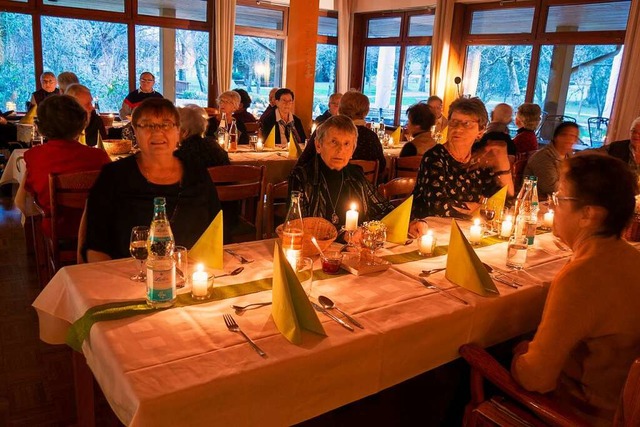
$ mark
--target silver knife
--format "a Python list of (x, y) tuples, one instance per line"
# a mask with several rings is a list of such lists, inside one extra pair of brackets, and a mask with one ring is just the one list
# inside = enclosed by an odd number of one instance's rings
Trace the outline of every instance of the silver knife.
[(418, 277), (394, 267), (392, 269), (412, 279), (417, 281), (427, 288), (434, 290), (449, 298), (457, 301), (466, 305), (470, 305), (467, 301), (461, 298), (447, 292), (443, 289), (429, 282), (425, 278)]
[(325, 309), (314, 302), (312, 300), (311, 303), (315, 310), (324, 314), (328, 317), (335, 321), (345, 328), (353, 332), (354, 328), (350, 325), (346, 323), (334, 315), (330, 313)]

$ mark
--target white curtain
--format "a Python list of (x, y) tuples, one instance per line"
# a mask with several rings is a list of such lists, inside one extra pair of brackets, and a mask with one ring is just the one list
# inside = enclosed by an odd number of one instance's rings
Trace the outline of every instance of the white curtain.
[(618, 140), (629, 139), (630, 135), (629, 131), (633, 120), (640, 115), (640, 104), (638, 101), (640, 94), (640, 1), (633, 0), (629, 16), (624, 44), (624, 55), (617, 87), (613, 112), (608, 131), (607, 140), (610, 142)]
[(337, 66), (338, 66), (336, 91), (343, 93), (349, 90), (350, 82), (350, 76), (352, 52), (352, 36), (353, 0), (336, 0), (338, 12), (338, 55)]
[(437, 0), (435, 15), (435, 21), (432, 42), (432, 51), (430, 89), (432, 95), (437, 95), (444, 98), (447, 82), (448, 64), (450, 48), (451, 33), (453, 21), (454, 1), (448, 0)]
[(236, 0), (215, 0), (214, 25), (216, 41), (215, 45), (216, 65), (218, 94), (231, 89), (232, 73), (233, 50), (235, 26), (235, 14)]

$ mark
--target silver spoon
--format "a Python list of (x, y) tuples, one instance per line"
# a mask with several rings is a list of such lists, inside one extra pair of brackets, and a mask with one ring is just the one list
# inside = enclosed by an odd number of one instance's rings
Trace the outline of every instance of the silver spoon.
[(335, 309), (344, 315), (347, 320), (354, 325), (364, 330), (364, 327), (360, 323), (342, 310), (335, 306), (334, 302), (330, 298), (321, 295), (318, 299), (319, 303), (326, 309)]
[(234, 276), (240, 274), (244, 269), (244, 267), (240, 266), (230, 272), (215, 276), (209, 276), (210, 279), (213, 278), (215, 279), (227, 276)]

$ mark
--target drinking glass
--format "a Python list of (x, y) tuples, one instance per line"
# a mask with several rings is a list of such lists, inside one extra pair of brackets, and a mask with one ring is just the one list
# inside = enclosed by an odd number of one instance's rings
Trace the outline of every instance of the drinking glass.
[(494, 230), (493, 225), (493, 221), (496, 215), (495, 209), (489, 202), (489, 198), (483, 198), (481, 207), (480, 209), (480, 213), (484, 220), (486, 227), (488, 231), (493, 232)]
[(375, 251), (384, 245), (386, 238), (386, 225), (380, 221), (369, 221), (362, 224), (362, 244), (369, 252), (368, 257), (365, 258), (367, 265), (375, 265)]
[(305, 293), (310, 298), (312, 290), (313, 274), (313, 260), (308, 257), (303, 257), (298, 260), (296, 267), (296, 274)]
[(189, 276), (188, 265), (188, 249), (183, 246), (175, 246), (173, 253), (173, 258), (175, 262), (176, 276), (176, 288), (183, 288), (186, 284)]
[(516, 270), (519, 270), (523, 269), (527, 259), (528, 241), (526, 236), (514, 235), (509, 240), (508, 247), (506, 264), (507, 266)]
[(149, 234), (149, 226), (136, 226), (132, 228), (130, 239), (130, 253), (133, 258), (139, 262), (139, 272), (136, 274), (130, 277), (131, 280), (139, 282), (146, 282), (146, 273), (144, 267), (144, 263), (148, 256), (147, 241)]

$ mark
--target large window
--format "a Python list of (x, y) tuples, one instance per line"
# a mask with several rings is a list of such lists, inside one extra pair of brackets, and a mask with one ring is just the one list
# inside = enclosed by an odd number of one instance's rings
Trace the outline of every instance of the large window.
[(400, 47), (386, 46), (368, 46), (365, 52), (365, 67), (363, 93), (367, 95), (370, 99), (370, 110), (368, 118), (377, 120), (384, 120), (385, 123), (392, 124), (394, 120), (397, 82), (399, 62)]
[(15, 13), (0, 12), (0, 110), (25, 110), (25, 102), (29, 101), (31, 92), (36, 90), (34, 63), (33, 40), (31, 29), (32, 25), (32, 20), (30, 15)]
[(337, 45), (338, 25), (337, 16), (329, 12), (322, 12), (318, 19), (318, 42), (316, 50), (316, 58), (314, 88), (314, 98), (312, 116), (314, 119), (328, 109), (328, 100), (330, 95), (336, 92), (337, 54)]

